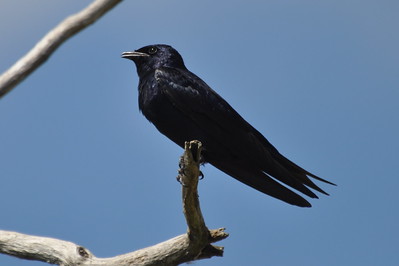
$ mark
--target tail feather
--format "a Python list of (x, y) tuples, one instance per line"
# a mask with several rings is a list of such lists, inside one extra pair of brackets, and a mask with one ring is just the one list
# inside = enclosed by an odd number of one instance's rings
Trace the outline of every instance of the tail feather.
[(301, 167), (291, 161), (279, 153), (278, 155), (274, 157), (277, 157), (277, 159), (283, 166), (289, 172), (293, 174), (297, 179), (302, 181), (302, 183), (311, 188), (317, 191), (326, 195), (330, 195), (327, 193), (319, 187), (311, 180), (310, 180), (308, 176), (325, 183), (336, 186), (336, 184), (321, 178), (307, 171)]
[[(245, 184), (261, 192), (269, 195), (290, 204), (302, 207), (311, 207), (310, 203), (302, 197), (278, 182), (265, 173), (261, 171), (248, 171), (248, 167), (244, 165), (240, 165), (239, 163), (223, 162), (209, 162), (217, 168)], [(313, 192), (314, 198), (318, 198)]]

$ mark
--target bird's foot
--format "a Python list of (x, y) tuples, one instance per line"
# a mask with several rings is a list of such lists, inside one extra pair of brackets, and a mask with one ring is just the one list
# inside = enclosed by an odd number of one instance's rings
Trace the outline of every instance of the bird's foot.
[[(176, 179), (182, 186), (186, 186), (183, 181), (183, 176), (187, 175), (186, 174), (185, 169), (184, 159), (183, 156), (181, 156), (179, 161), (179, 165), (178, 176), (177, 175)], [(199, 180), (202, 180), (204, 177), (204, 175), (202, 171), (199, 171)]]
[(179, 165), (178, 176), (177, 175), (176, 179), (182, 186), (186, 186), (185, 185), (183, 181), (183, 177), (185, 174), (185, 169), (184, 160), (183, 156), (181, 156), (179, 161)]

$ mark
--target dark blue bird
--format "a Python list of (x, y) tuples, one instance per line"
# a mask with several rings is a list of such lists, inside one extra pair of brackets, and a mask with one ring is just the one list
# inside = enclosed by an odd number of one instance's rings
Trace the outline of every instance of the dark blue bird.
[(324, 194), (329, 195), (311, 181), (309, 177), (334, 185), (334, 184), (315, 175), (305, 170), (281, 155), (275, 147), (258, 131), (247, 122), (220, 96), (202, 80), (187, 69), (181, 56), (175, 49), (167, 45), (150, 45), (131, 52), (123, 52), (122, 57), (132, 60), (136, 65), (139, 78), (139, 108), (147, 119), (154, 124), (159, 131), (180, 146), (184, 147), (185, 141), (198, 140), (203, 144), (202, 160), (214, 166), (227, 174), (259, 191), (291, 204), (303, 207), (311, 207), (310, 203), (302, 197), (286, 187), (284, 184), (312, 198), (318, 198), (312, 189)]

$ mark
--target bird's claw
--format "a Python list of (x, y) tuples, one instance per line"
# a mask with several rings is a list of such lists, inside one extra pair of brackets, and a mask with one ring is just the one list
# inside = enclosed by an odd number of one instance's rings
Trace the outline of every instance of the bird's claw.
[(182, 179), (182, 176), (179, 172), (179, 174), (176, 178), (177, 182), (178, 182), (183, 186), (185, 186)]
[[(185, 170), (184, 160), (183, 156), (182, 156), (179, 161), (179, 165), (178, 176), (176, 178), (177, 182), (179, 182), (182, 186), (186, 186), (185, 185), (183, 181), (183, 176), (185, 176), (186, 175)], [(204, 177), (204, 175), (202, 171), (199, 171), (199, 180), (202, 180)]]
[(176, 179), (182, 186), (186, 186), (185, 185), (183, 181), (183, 177), (185, 174), (185, 169), (184, 160), (183, 156), (181, 156), (179, 161), (179, 165), (178, 176), (177, 175)]
[(199, 180), (202, 180), (204, 177), (204, 175), (202, 171), (199, 171)]

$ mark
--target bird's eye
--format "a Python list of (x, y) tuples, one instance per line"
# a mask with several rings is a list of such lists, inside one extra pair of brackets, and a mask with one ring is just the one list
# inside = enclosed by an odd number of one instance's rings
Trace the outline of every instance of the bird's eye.
[(157, 52), (157, 48), (153, 46), (149, 48), (148, 53), (151, 54), (151, 55), (156, 53)]

